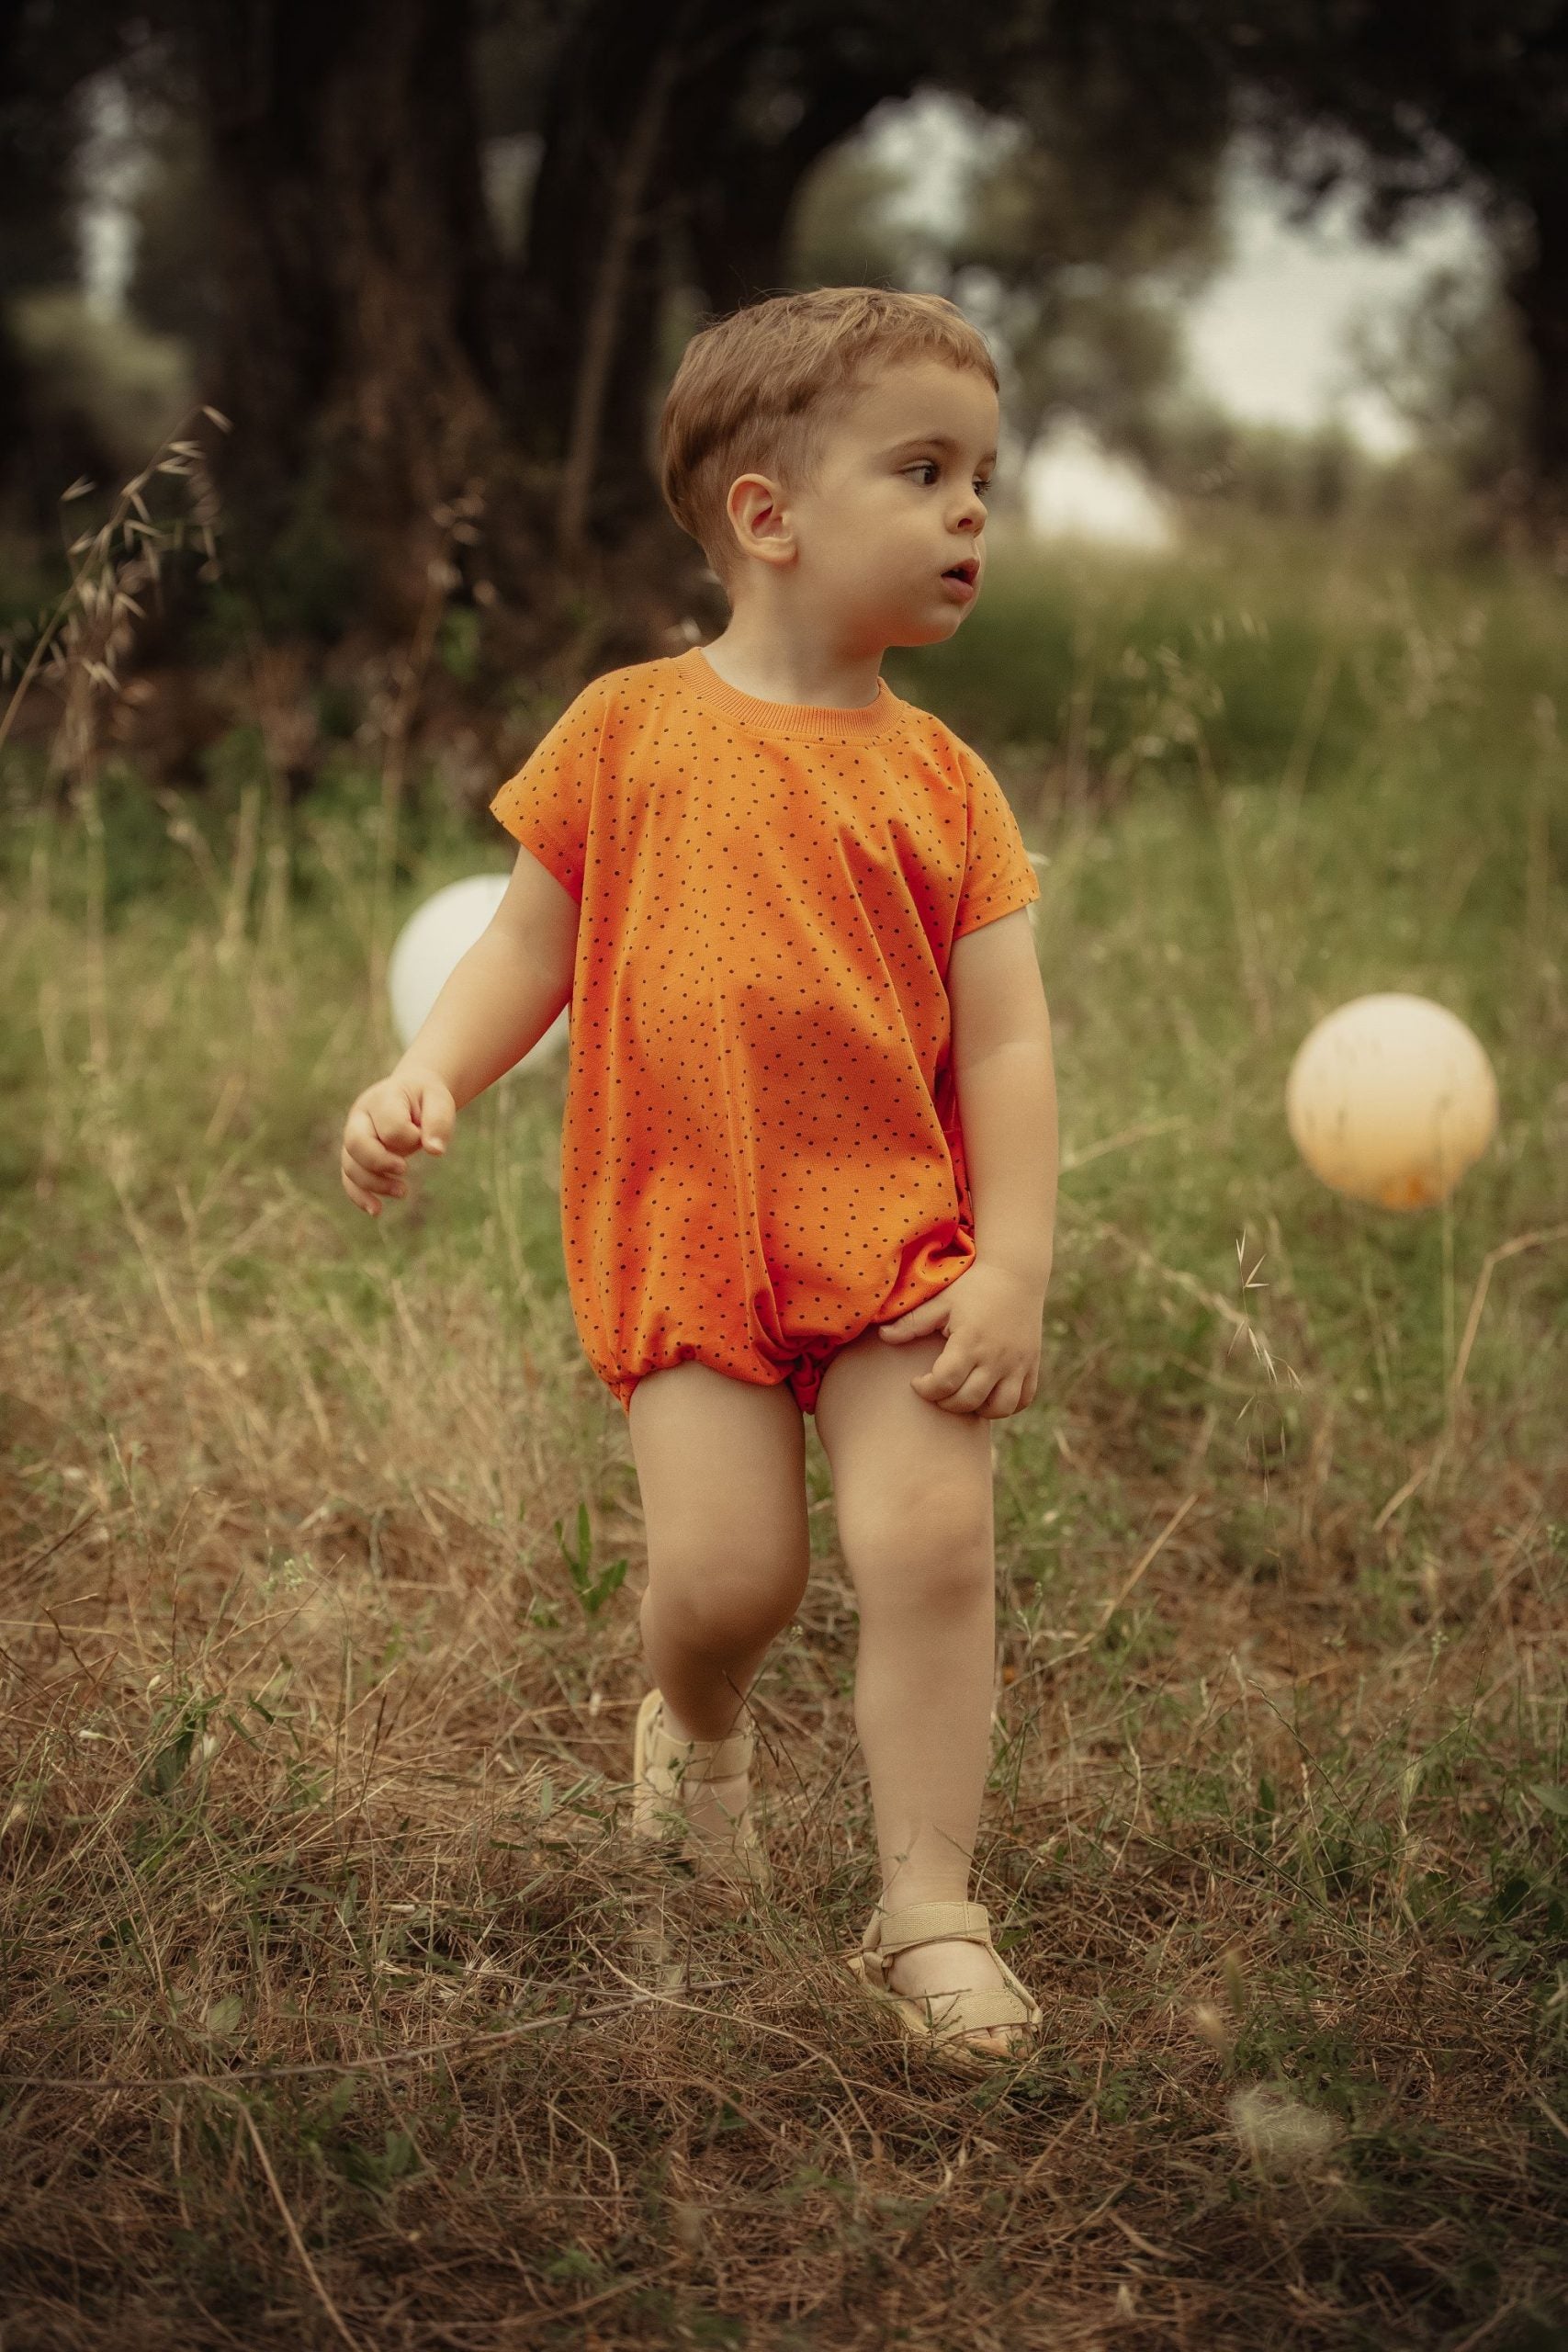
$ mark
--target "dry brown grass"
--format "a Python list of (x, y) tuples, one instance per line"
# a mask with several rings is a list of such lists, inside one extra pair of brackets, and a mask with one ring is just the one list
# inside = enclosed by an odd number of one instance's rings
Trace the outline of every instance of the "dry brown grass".
[[(491, 1096), (396, 1234), (363, 1228), (335, 1193), (335, 1136), (378, 1023), (387, 859), (355, 820), (280, 843), (281, 801), (245, 789), (228, 851), (193, 886), (176, 835), (162, 898), (113, 911), (114, 839), (36, 833), (27, 904), (0, 928), (0, 963), (31, 1042), (14, 1067), (0, 1403), (6, 1770), (0, 1844), (0, 2338), (12, 2347), (547, 2346), (1356, 2347), (1537, 2352), (1563, 2340), (1568, 2119), (1563, 1607), (1568, 1513), (1557, 1244), (1495, 1254), (1561, 1222), (1561, 1177), (1533, 1127), (1445, 1250), (1344, 1221), (1255, 1158), (1222, 1198), (1222, 1138), (1248, 1137), (1252, 1006), (1220, 973), (1236, 956), (1230, 884), (1217, 861), (1212, 950), (1174, 934), (1180, 892), (1139, 894), (1140, 858), (1168, 874), (1174, 837), (1118, 820), (1128, 902), (1118, 929), (1090, 904), (1089, 833), (1056, 845), (1048, 953), (1074, 1152), (1037, 1406), (996, 1430), (1000, 1682), (976, 1892), (1047, 2016), (1037, 2047), (977, 2084), (933, 2067), (859, 1994), (843, 1967), (874, 1897), (874, 1848), (851, 1712), (855, 1623), (816, 1434), (807, 1452), (816, 1568), (799, 1621), (757, 1686), (776, 1900), (748, 1928), (691, 1915), (682, 1980), (653, 1977), (637, 1934), (657, 1867), (626, 1836), (642, 1532), (623, 1419), (582, 1362), (559, 1283), (548, 1188), (558, 1111), (548, 1079)], [(1311, 876), (1309, 801), (1279, 877), (1251, 872), (1257, 953), (1280, 957)], [(1156, 1061), (1157, 1119), (1133, 1055), (1160, 985), (1193, 1042)], [(307, 847), (343, 892), (329, 926), (289, 881)], [(1541, 984), (1529, 1049), (1554, 1069), (1562, 1008)], [(1095, 1006), (1121, 1023), (1108, 1076), (1097, 1060)]]
[[(1107, 1400), (1082, 1396), (1057, 1422), (1083, 1494), (1115, 1488), (1135, 1542), (1087, 1544), (1051, 1590), (1052, 1627), (1010, 1624), (979, 1886), (1048, 2015), (1038, 2052), (976, 2089), (924, 2066), (855, 1993), (841, 1966), (872, 1892), (873, 1844), (849, 1708), (853, 1611), (829, 1536), (797, 1630), (760, 1686), (778, 1899), (757, 1929), (694, 1920), (686, 1984), (650, 1990), (635, 1931), (649, 1867), (625, 1839), (627, 1726), (642, 1684), (629, 1595), (586, 1618), (549, 1532), (583, 1492), (626, 1494), (623, 1439), (556, 1325), (520, 1382), (479, 1285), (403, 1295), (383, 1332), (354, 1342), (364, 1379), (350, 1396), (300, 1370), (328, 1336), (257, 1313), (236, 1354), (204, 1340), (193, 1275), (150, 1244), (141, 1284), (23, 1298), (6, 1333), (6, 1659), (15, 1776), (5, 1838), (6, 2320), (15, 2343), (475, 2345), (546, 2342), (1250, 2344), (1457, 2340), (1488, 2246), (1527, 2303), (1553, 2274), (1564, 2145), (1540, 2065), (1551, 2022), (1488, 1907), (1521, 1699), (1543, 1701), (1559, 1662), (1562, 1561), (1524, 1475), (1466, 1498), (1471, 1545), (1398, 1640), (1364, 1638), (1347, 1583), (1359, 1528), (1323, 1506), (1292, 1575), (1259, 1579), (1210, 1479), (1137, 1583), (1138, 1626), (1082, 1642), (1180, 1500), (1098, 1451)], [(1292, 2165), (1290, 2116), (1261, 2135), (1234, 2098), (1273, 2074), (1324, 2122)], [(302, 1200), (271, 1231), (282, 1254), (331, 1250), (327, 1210)], [(637, 1556), (630, 1499), (595, 1512), (596, 1554)], [(1312, 1508), (1311, 1466), (1274, 1491), (1282, 1525)]]

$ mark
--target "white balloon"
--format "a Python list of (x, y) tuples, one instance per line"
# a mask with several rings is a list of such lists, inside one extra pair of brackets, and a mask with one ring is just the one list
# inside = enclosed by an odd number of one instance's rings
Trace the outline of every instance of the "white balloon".
[[(505, 893), (508, 877), (503, 874), (485, 873), (469, 876), (441, 888), (419, 907), (400, 931), (389, 959), (388, 982), (393, 1027), (405, 1050), (422, 1027), (453, 968), (484, 932)], [(568, 1012), (566, 1007), (514, 1069), (537, 1069), (555, 1060), (567, 1036)]]
[(1447, 1008), (1414, 995), (1383, 992), (1351, 1001), (1320, 1021), (1299, 1048), (1286, 1084), (1286, 1110), (1291, 1134), (1307, 1164), (1325, 1183), (1353, 1198), (1404, 1211), (1443, 1200), (1486, 1148), (1497, 1128), (1499, 1095), (1489, 1058), (1474, 1034)]

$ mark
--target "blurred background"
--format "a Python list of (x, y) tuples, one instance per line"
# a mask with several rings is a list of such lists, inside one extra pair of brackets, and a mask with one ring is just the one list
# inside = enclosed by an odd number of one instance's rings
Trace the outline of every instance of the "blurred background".
[[(661, 650), (671, 627), (723, 623), (699, 554), (664, 515), (650, 469), (654, 420), (683, 341), (701, 318), (790, 287), (870, 280), (945, 292), (990, 336), (1006, 379), (996, 524), (1041, 539), (1073, 532), (1153, 548), (1188, 545), (1231, 514), (1404, 527), (1458, 549), (1559, 546), (1568, 464), (1568, 212), (1557, 130), (1567, 74), (1559, 10), (1533, 0), (1450, 11), (1438, 34), (1420, 7), (1112, 4), (1092, 18), (1024, 0), (959, 26), (943, 8), (495, 0), (254, 0), (219, 14), (182, 0), (141, 9), (16, 0), (0, 28), (0, 616), (17, 650), (60, 571), (64, 541), (101, 521), (117, 490), (185, 420), (210, 473), (221, 569), (170, 560), (134, 639), (135, 667), (208, 666), (209, 725), (234, 700), (225, 660), (245, 645), (291, 643), (351, 699), (367, 654), (419, 628), (434, 560), (447, 567), (436, 665), (465, 690), (470, 751), (485, 757), (520, 669), (572, 675)], [(135, 736), (173, 774), (201, 752), (197, 713), (149, 676)], [(414, 732), (451, 761), (453, 720), (424, 697)], [(302, 784), (320, 752), (302, 742), (290, 764)]]
[[(1003, 0), (160, 1), (0, 0), (0, 2334), (19, 2346), (876, 2346), (1559, 2352), (1568, 2340), (1568, 10), (1552, 0)], [(648, 1989), (626, 1820), (646, 1532), (624, 1418), (579, 1347), (560, 1255), (562, 1057), (535, 1056), (461, 1113), (453, 1148), (376, 1221), (344, 1199), (337, 1162), (347, 1107), (395, 1059), (387, 968), (402, 926), (445, 886), (513, 863), (487, 802), (594, 673), (712, 639), (726, 613), (699, 551), (664, 514), (649, 459), (661, 396), (694, 324), (771, 290), (864, 280), (947, 292), (992, 340), (1005, 418), (985, 594), (949, 644), (888, 653), (889, 684), (956, 727), (999, 776), (1042, 876), (1037, 928), (1062, 1102), (1062, 1199), (1034, 1402), (994, 1424), (998, 1679), (976, 1894), (1048, 2023), (1028, 2063), (975, 2090), (918, 2075), (841, 1968), (873, 1900), (875, 1847), (852, 1713), (857, 1626), (827, 1460), (806, 1424), (809, 1589), (751, 1692), (778, 1897), (753, 1933), (693, 1933), (678, 1996)], [(1395, 989), (1466, 1021), (1495, 1069), (1503, 1115), (1494, 1144), (1440, 1206), (1401, 1215), (1331, 1193), (1292, 1147), (1283, 1090), (1301, 1040), (1348, 999)]]

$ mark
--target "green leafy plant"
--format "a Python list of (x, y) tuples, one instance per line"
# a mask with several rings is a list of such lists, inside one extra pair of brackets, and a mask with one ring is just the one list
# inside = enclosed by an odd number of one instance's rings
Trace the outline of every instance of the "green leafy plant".
[(628, 1562), (624, 1556), (607, 1565), (596, 1577), (591, 1567), (592, 1543), (589, 1513), (586, 1504), (580, 1503), (577, 1518), (577, 1550), (575, 1555), (564, 1540), (561, 1521), (555, 1521), (554, 1532), (571, 1577), (574, 1590), (585, 1615), (593, 1618), (624, 1580)]

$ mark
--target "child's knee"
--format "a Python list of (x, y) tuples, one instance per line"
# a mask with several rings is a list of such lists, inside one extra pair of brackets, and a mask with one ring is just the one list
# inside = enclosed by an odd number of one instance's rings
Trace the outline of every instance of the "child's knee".
[(933, 1618), (967, 1616), (972, 1610), (995, 1607), (994, 1552), (978, 1544), (919, 1559), (910, 1578), (906, 1604)]
[(680, 1560), (650, 1561), (649, 1585), (644, 1601), (644, 1620), (652, 1613), (664, 1638), (705, 1654), (720, 1657), (743, 1652), (774, 1637), (794, 1617), (807, 1587), (806, 1565), (790, 1555), (739, 1564), (688, 1555)]
[(920, 1510), (893, 1509), (873, 1515), (859, 1513), (848, 1526), (840, 1517), (840, 1542), (863, 1611), (894, 1610), (931, 1616), (962, 1614), (994, 1594), (995, 1565), (994, 1527), (987, 1499), (959, 1492), (929, 1498)]

